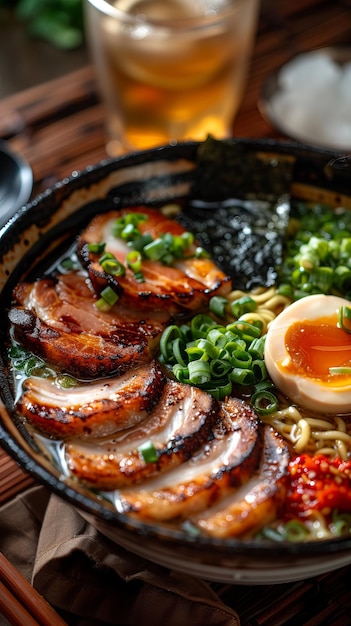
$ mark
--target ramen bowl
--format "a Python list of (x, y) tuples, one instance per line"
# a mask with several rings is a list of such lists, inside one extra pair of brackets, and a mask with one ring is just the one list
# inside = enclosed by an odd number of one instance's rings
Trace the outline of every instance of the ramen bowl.
[[(151, 207), (187, 207), (193, 224), (200, 223), (203, 237), (209, 237), (211, 226), (205, 227), (207, 217), (220, 223), (223, 218), (216, 208), (242, 204), (248, 211), (278, 208), (276, 221), (270, 219), (271, 231), (281, 232), (285, 213), (292, 199), (351, 208), (348, 159), (339, 154), (295, 144), (264, 140), (227, 140), (222, 142), (209, 139), (205, 142), (168, 146), (104, 161), (65, 178), (16, 213), (1, 233), (0, 274), (1, 305), (5, 321), (10, 307), (13, 289), (18, 282), (42, 275), (58, 256), (71, 245), (78, 233), (96, 214), (121, 208), (147, 205)], [(3, 322), (1, 330), (1, 373), (0, 440), (5, 450), (40, 483), (76, 508), (82, 516), (117, 544), (152, 561), (179, 571), (215, 581), (248, 584), (280, 583), (301, 579), (338, 568), (351, 562), (351, 537), (328, 538), (316, 541), (273, 542), (261, 537), (218, 539), (191, 532), (183, 525), (144, 521), (118, 510), (113, 499), (103, 492), (89, 488), (62, 470), (54, 446), (42, 446), (42, 440), (16, 411), (13, 375), (8, 359), (9, 325)], [(226, 270), (230, 269), (234, 285), (255, 287), (258, 283), (269, 287), (276, 279), (276, 266), (282, 254), (282, 242), (277, 238), (267, 253), (253, 259), (253, 247), (224, 246), (221, 258)], [(234, 250), (237, 263), (230, 265)], [(212, 234), (217, 236), (219, 231), (212, 228)]]

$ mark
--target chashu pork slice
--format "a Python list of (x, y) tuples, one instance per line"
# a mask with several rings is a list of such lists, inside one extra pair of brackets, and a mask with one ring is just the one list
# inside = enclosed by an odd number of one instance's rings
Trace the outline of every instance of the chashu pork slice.
[(290, 458), (288, 446), (281, 436), (269, 426), (265, 424), (264, 433), (263, 452), (259, 470), (253, 474), (249, 480), (233, 494), (229, 496), (223, 501), (208, 510), (190, 518), (192, 523), (204, 534), (220, 539), (242, 536), (247, 533), (257, 532), (278, 517), (282, 510), (287, 488), (288, 466)]
[(150, 313), (146, 315), (140, 310), (133, 311), (114, 306), (110, 311), (99, 311), (95, 305), (97, 297), (90, 287), (87, 277), (78, 272), (58, 275), (56, 280), (47, 277), (32, 283), (18, 283), (13, 292), (14, 303), (9, 312), (9, 318), (15, 330), (15, 336), (24, 347), (41, 357), (60, 371), (68, 373), (81, 379), (92, 379), (96, 377), (124, 373), (134, 367), (150, 361), (157, 350), (161, 334), (169, 319), (169, 315)]
[(41, 431), (52, 437), (65, 439), (70, 436), (79, 437), (105, 437), (134, 426), (147, 418), (160, 398), (166, 378), (156, 360), (141, 366), (122, 376), (83, 383), (68, 389), (60, 387), (51, 379), (32, 377), (25, 380), (23, 393), (16, 405), (19, 412)]
[[(210, 395), (199, 389), (188, 385), (168, 380), (164, 386), (162, 395), (150, 415), (137, 426), (122, 433), (107, 441), (100, 440), (87, 443), (70, 440), (66, 445), (66, 460), (68, 469), (72, 475), (92, 487), (107, 490), (112, 490), (137, 483), (146, 478), (168, 471), (186, 461), (201, 448), (203, 444), (213, 438), (213, 432), (218, 419), (218, 404)], [(146, 462), (140, 448), (151, 443), (157, 455), (157, 461)]]
[(168, 266), (158, 260), (143, 259), (141, 269), (145, 282), (139, 282), (132, 270), (127, 268), (124, 276), (115, 276), (104, 271), (99, 262), (102, 254), (90, 251), (88, 244), (105, 243), (105, 253), (110, 253), (126, 267), (126, 256), (131, 250), (126, 241), (120, 237), (113, 236), (113, 227), (117, 219), (134, 212), (143, 214), (148, 218), (137, 226), (142, 234), (148, 233), (155, 239), (166, 233), (177, 236), (183, 235), (185, 229), (174, 220), (164, 217), (160, 211), (144, 207), (137, 207), (133, 209), (125, 209), (95, 216), (78, 239), (78, 252), (82, 263), (87, 269), (94, 288), (98, 294), (108, 284), (120, 295), (120, 302), (132, 308), (139, 307), (155, 310), (167, 310), (173, 314), (203, 309), (213, 295), (225, 295), (231, 291), (231, 278), (221, 271), (211, 258), (195, 258), (196, 244), (192, 244), (183, 257), (175, 260)]
[(131, 489), (127, 488), (120, 490), (116, 498), (117, 509), (145, 520), (161, 521), (186, 518), (190, 515), (207, 508), (222, 499), (240, 485), (244, 484), (256, 470), (260, 461), (262, 446), (262, 424), (248, 404), (234, 398), (229, 398), (222, 406), (220, 412), (221, 425), (213, 439), (206, 444), (184, 464), (163, 475), (147, 480)]

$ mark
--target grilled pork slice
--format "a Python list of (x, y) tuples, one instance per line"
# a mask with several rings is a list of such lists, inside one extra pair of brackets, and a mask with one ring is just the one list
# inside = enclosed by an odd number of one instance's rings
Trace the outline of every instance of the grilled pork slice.
[(108, 378), (94, 382), (88, 382), (69, 389), (60, 388), (52, 380), (34, 377), (26, 379), (23, 393), (17, 404), (20, 413), (38, 428), (50, 436), (64, 438), (71, 436), (96, 437), (105, 437), (120, 431), (134, 426), (146, 418), (151, 412), (160, 397), (166, 378), (157, 362), (153, 361), (149, 364), (137, 368), (132, 372), (116, 378)]
[(262, 425), (250, 407), (240, 400), (231, 397), (222, 407), (220, 413), (221, 427), (212, 440), (207, 443), (187, 462), (166, 474), (148, 480), (130, 489), (121, 490), (118, 495), (117, 504), (118, 510), (146, 519), (159, 520), (183, 519), (194, 513), (205, 509), (223, 498), (235, 488), (245, 483), (258, 466), (262, 448)]
[(45, 360), (56, 368), (82, 379), (91, 379), (101, 376), (122, 374), (131, 368), (150, 361), (158, 347), (160, 336), (169, 319), (168, 314), (150, 314), (146, 317), (140, 310), (128, 311), (120, 307), (115, 307), (106, 312), (98, 310), (95, 305), (97, 297), (89, 287), (87, 278), (80, 273), (70, 273), (58, 276), (56, 280), (47, 278), (31, 283), (19, 283), (13, 291), (14, 305), (9, 313), (9, 318), (15, 329), (15, 335), (22, 345)]
[[(146, 478), (166, 471), (186, 461), (201, 448), (203, 444), (213, 438), (213, 431), (218, 418), (218, 404), (209, 394), (191, 386), (168, 380), (165, 385), (159, 401), (147, 419), (132, 429), (119, 434), (111, 441), (105, 442), (101, 440), (87, 444), (72, 440), (66, 444), (66, 459), (68, 468), (73, 475), (91, 486), (106, 490), (112, 490), (136, 483)], [(157, 461), (146, 462), (140, 451), (140, 447), (151, 442), (157, 453)]]
[(90, 278), (95, 290), (99, 294), (108, 283), (119, 295), (122, 303), (128, 306), (167, 310), (173, 313), (182, 312), (186, 310), (199, 310), (207, 304), (210, 297), (214, 295), (225, 295), (231, 291), (231, 279), (220, 270), (210, 258), (195, 258), (196, 243), (186, 251), (186, 258), (181, 258), (167, 265), (158, 260), (143, 259), (141, 268), (145, 282), (139, 282), (132, 270), (127, 268), (124, 276), (115, 276), (104, 271), (99, 262), (102, 254), (90, 252), (88, 244), (105, 243), (105, 252), (113, 254), (122, 264), (126, 266), (126, 256), (131, 250), (124, 239), (113, 236), (113, 227), (116, 220), (130, 213), (137, 212), (147, 215), (147, 220), (137, 225), (142, 234), (149, 233), (155, 240), (162, 234), (181, 235), (185, 229), (176, 222), (163, 216), (159, 210), (142, 207), (137, 207), (133, 209), (127, 209), (96, 216), (81, 235), (78, 241), (78, 251), (82, 263), (88, 270)]
[(263, 454), (259, 471), (252, 476), (248, 482), (222, 502), (209, 509), (206, 513), (202, 512), (190, 520), (205, 534), (220, 539), (239, 536), (252, 531), (257, 531), (278, 517), (281, 512), (286, 492), (288, 465), (290, 458), (288, 448), (282, 437), (269, 426), (265, 426)]

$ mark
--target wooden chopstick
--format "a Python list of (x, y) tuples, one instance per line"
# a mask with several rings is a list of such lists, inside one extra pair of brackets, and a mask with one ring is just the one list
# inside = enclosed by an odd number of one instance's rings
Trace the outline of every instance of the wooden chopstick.
[(6, 558), (1, 552), (0, 554), (0, 610), (13, 626), (68, 626), (65, 622), (48, 603), (29, 583), (25, 578)]
[(6, 586), (0, 581), (0, 615), (2, 614), (9, 622), (11, 624), (15, 626), (38, 626), (38, 621), (34, 619)]

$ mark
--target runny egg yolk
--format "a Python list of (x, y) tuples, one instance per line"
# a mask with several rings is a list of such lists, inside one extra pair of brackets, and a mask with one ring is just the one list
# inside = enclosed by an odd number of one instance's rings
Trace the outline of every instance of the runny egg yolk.
[(338, 326), (338, 315), (330, 317), (322, 317), (312, 321), (296, 322), (289, 327), (286, 333), (285, 340), (286, 348), (291, 359), (286, 368), (291, 372), (297, 374), (306, 374), (313, 377), (320, 378), (330, 378), (330, 368), (337, 367), (351, 367), (351, 335)]
[(270, 324), (267, 334), (265, 346), (265, 361), (268, 372), (273, 382), (294, 404), (322, 413), (351, 414), (351, 334), (339, 326), (339, 312), (342, 307), (351, 309), (351, 302), (335, 296), (313, 295), (305, 297), (289, 306)]

